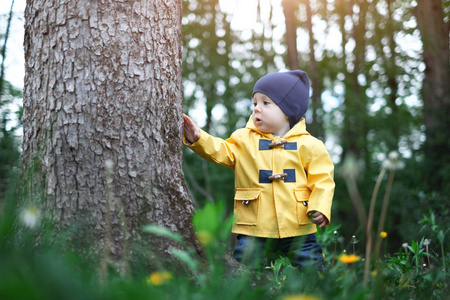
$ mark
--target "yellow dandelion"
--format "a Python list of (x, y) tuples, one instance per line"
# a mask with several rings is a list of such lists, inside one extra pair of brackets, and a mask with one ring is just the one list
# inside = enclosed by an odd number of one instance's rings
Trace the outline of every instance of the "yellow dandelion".
[(347, 254), (341, 254), (340, 256), (339, 254), (338, 260), (342, 262), (347, 264), (351, 264), (355, 262), (360, 260), (362, 258), (358, 255), (352, 254), (349, 255)]
[(157, 286), (167, 282), (171, 280), (172, 279), (172, 275), (170, 272), (165, 271), (161, 272), (154, 272), (149, 275), (146, 280), (147, 284), (151, 284)]
[(323, 252), (322, 256), (323, 254), (323, 258), (325, 258), (325, 254)]
[(303, 295), (299, 294), (301, 295), (287, 295), (282, 297), (281, 300), (319, 300), (321, 299), (317, 297), (312, 295)]
[(388, 234), (386, 233), (388, 232), (383, 231), (380, 233), (380, 237), (384, 239), (385, 238), (386, 238)]
[(201, 244), (205, 246), (211, 243), (213, 239), (213, 237), (211, 233), (207, 231), (203, 230), (196, 233), (197, 237)]
[(376, 277), (378, 275), (378, 271), (377, 270), (373, 270), (371, 273), (372, 278), (373, 277)]

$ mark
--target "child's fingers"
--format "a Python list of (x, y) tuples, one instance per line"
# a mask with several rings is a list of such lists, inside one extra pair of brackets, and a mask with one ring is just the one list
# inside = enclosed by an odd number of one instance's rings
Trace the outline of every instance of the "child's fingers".
[(187, 115), (183, 114), (184, 123), (184, 127), (185, 131), (189, 131), (193, 129), (194, 127), (195, 129), (195, 125), (194, 123)]
[(312, 218), (311, 221), (315, 224), (319, 226), (320, 228), (325, 226), (327, 223), (327, 219), (322, 213), (318, 212), (309, 212), (308, 215), (313, 217)]
[(192, 119), (188, 116), (184, 114), (183, 113), (184, 127), (185, 135), (188, 141), (192, 143), (196, 142), (200, 137), (200, 132)]
[(313, 223), (318, 224), (323, 222), (324, 218), (325, 217), (321, 214), (316, 215), (318, 214), (314, 215), (313, 216), (313, 220), (312, 218)]
[(188, 115), (183, 114), (184, 126), (185, 128), (189, 128), (187, 127), (192, 126), (193, 121), (189, 118), (191, 117), (186, 116)]

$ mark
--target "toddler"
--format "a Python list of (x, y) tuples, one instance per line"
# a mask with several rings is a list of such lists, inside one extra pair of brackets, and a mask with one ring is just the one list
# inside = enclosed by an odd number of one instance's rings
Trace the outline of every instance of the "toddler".
[(323, 143), (307, 132), (304, 117), (309, 101), (309, 82), (307, 74), (299, 69), (293, 71), (268, 74), (257, 81), (253, 90), (253, 112), (245, 128), (238, 129), (226, 140), (214, 137), (198, 128), (188, 116), (184, 115), (184, 143), (198, 155), (212, 162), (232, 169), (235, 174), (234, 219), (232, 232), (237, 234), (238, 242), (233, 253), (235, 259), (247, 265), (261, 267), (282, 256), (289, 257), (293, 266), (301, 268), (311, 264), (320, 269), (323, 262), (322, 249), (316, 237), (317, 226), (321, 227), (329, 225), (331, 208), (335, 184), (333, 178), (334, 166)]

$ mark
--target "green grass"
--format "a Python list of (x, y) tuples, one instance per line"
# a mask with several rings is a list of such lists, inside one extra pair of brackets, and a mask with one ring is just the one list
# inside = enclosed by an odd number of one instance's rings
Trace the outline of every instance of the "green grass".
[[(99, 258), (87, 258), (64, 246), (56, 240), (43, 237), (37, 246), (34, 241), (36, 231), (52, 230), (45, 222), (36, 223), (34, 228), (26, 227), (20, 217), (24, 211), (16, 212), (13, 204), (5, 204), (1, 210), (0, 231), (0, 299), (7, 299), (431, 299), (445, 299), (448, 292), (449, 277), (445, 267), (449, 257), (445, 252), (445, 232), (432, 216), (423, 218), (422, 226), (432, 227), (436, 235), (428, 238), (432, 241), (427, 251), (425, 239), (412, 242), (396, 254), (386, 254), (377, 261), (372, 260), (370, 266), (370, 277), (367, 285), (363, 284), (365, 261), (363, 257), (352, 263), (344, 263), (337, 259), (342, 252), (339, 240), (338, 227), (334, 226), (320, 231), (318, 237), (324, 248), (325, 258), (325, 269), (322, 273), (315, 270), (299, 271), (291, 266), (288, 259), (279, 259), (261, 271), (250, 271), (229, 259), (231, 250), (229, 246), (231, 219), (225, 217), (223, 203), (207, 205), (196, 213), (193, 219), (194, 226), (205, 249), (205, 259), (200, 259), (183, 241), (179, 235), (164, 228), (147, 226), (142, 229), (152, 234), (153, 238), (170, 238), (181, 246), (167, 254), (186, 267), (182, 269), (170, 265), (162, 266), (160, 270), (132, 272), (128, 275), (122, 275), (110, 268), (103, 281), (99, 279)], [(364, 253), (364, 249), (357, 249), (357, 253)]]

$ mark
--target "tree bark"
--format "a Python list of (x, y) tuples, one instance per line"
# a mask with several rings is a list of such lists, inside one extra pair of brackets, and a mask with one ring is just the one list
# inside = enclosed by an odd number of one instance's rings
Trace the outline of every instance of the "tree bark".
[[(173, 0), (140, 1), (122, 0), (81, 0), (77, 1), (55, 0), (28, 0), (25, 14), (25, 62), (23, 168), (26, 180), (25, 199), (38, 205), (52, 221), (57, 230), (83, 224), (80, 236), (91, 238), (97, 251), (105, 247), (105, 234), (110, 231), (112, 240), (108, 250), (114, 258), (123, 258), (125, 246), (134, 243), (148, 244), (155, 253), (164, 253), (172, 244), (166, 240), (143, 234), (141, 227), (148, 224), (165, 226), (182, 234), (189, 244), (196, 246), (191, 220), (194, 209), (186, 188), (182, 168), (181, 18), (181, 1)], [(108, 192), (105, 164), (112, 161), (111, 193)], [(109, 213), (111, 223), (104, 222)]]
[(443, 4), (441, 0), (431, 0), (429, 1), (417, 1), (417, 5), (414, 11), (420, 32), (423, 45), (423, 60), (426, 67), (422, 90), (422, 96), (424, 107), (424, 123), (426, 127), (426, 132), (425, 153), (427, 169), (426, 174), (426, 180), (433, 189), (450, 191), (447, 184), (450, 179), (450, 171), (448, 167), (450, 163), (450, 157), (448, 150), (450, 147), (450, 133), (448, 129), (450, 125), (448, 116), (450, 112), (450, 92), (449, 83), (450, 79), (449, 56), (449, 26), (444, 20)]

